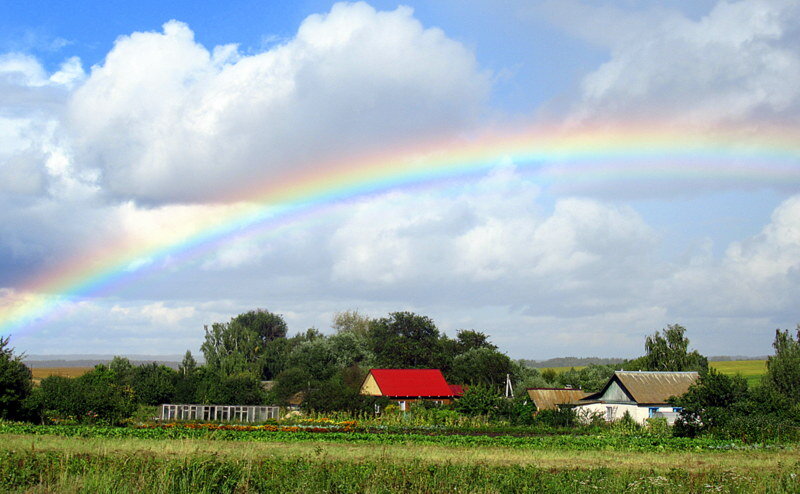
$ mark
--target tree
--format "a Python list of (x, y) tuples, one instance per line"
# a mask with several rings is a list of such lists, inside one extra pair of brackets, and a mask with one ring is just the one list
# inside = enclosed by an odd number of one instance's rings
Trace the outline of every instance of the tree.
[(555, 380), (561, 386), (568, 386), (581, 389), (587, 392), (599, 392), (615, 372), (615, 365), (604, 365), (592, 364), (579, 370), (572, 368), (568, 371), (557, 374)]
[(497, 346), (490, 343), (487, 334), (473, 330), (460, 330), (457, 332), (456, 339), (461, 353), (474, 349), (481, 348), (487, 348), (493, 350), (497, 350)]
[(197, 367), (197, 363), (189, 350), (187, 350), (185, 354), (179, 367), (179, 373), (182, 377), (186, 378), (192, 375), (195, 371)]
[(387, 317), (371, 321), (369, 335), (372, 347), (377, 360), (377, 365), (392, 368), (439, 368), (442, 360), (442, 354), (439, 341), (440, 334), (433, 321), (427, 317), (408, 312), (394, 312)]
[(29, 401), (29, 406), (38, 411), (42, 419), (49, 418), (69, 419), (84, 423), (99, 423), (115, 425), (121, 423), (132, 415), (136, 408), (133, 391), (129, 386), (117, 384), (115, 372), (105, 365), (98, 365), (92, 371), (77, 378), (71, 378), (52, 376), (43, 379)]
[(792, 403), (800, 403), (800, 323), (796, 330), (796, 339), (787, 331), (776, 330), (775, 339), (773, 345), (776, 353), (768, 358), (767, 363), (767, 372), (763, 381), (764, 386), (785, 397)]
[(137, 402), (148, 405), (156, 405), (173, 402), (177, 391), (177, 383), (179, 375), (176, 371), (164, 365), (154, 362), (136, 367), (133, 374), (132, 386), (134, 391), (134, 395)]
[(711, 368), (708, 372), (702, 374), (697, 382), (691, 386), (685, 394), (679, 397), (672, 397), (671, 403), (682, 408), (679, 418), (676, 422), (675, 435), (694, 436), (703, 431), (721, 427), (734, 415), (745, 411), (738, 408), (750, 398), (746, 380), (740, 376), (728, 376), (720, 373), (715, 369)]
[(505, 407), (504, 399), (497, 390), (482, 385), (470, 386), (461, 398), (455, 403), (454, 408), (461, 413), (468, 415), (486, 415), (493, 416), (502, 412)]
[(300, 368), (306, 370), (311, 377), (316, 381), (328, 380), (337, 371), (337, 358), (328, 339), (324, 338), (320, 338), (314, 340), (305, 342), (299, 345), (292, 350), (287, 359), (287, 366), (291, 368)]
[(338, 333), (343, 333), (347, 332), (367, 336), (371, 319), (369, 317), (362, 315), (356, 310), (347, 310), (349, 311), (338, 312), (333, 315), (332, 328)]
[(279, 338), (285, 338), (287, 333), (287, 325), (282, 315), (272, 313), (262, 309), (255, 310), (240, 314), (231, 320), (231, 324), (239, 324), (245, 328), (255, 333), (260, 342), (259, 350), (263, 350), (267, 343)]
[(11, 419), (21, 418), (23, 411), (23, 402), (30, 395), (32, 388), (32, 372), (22, 361), (22, 357), (13, 354), (15, 349), (8, 347), (10, 337), (0, 337), (0, 418)]
[(471, 349), (453, 359), (453, 368), (451, 372), (451, 382), (474, 385), (481, 384), (488, 386), (494, 389), (505, 383), (507, 375), (513, 374), (515, 370), (514, 366), (510, 358), (504, 354), (487, 347), (480, 347)]
[(241, 323), (233, 320), (229, 323), (213, 323), (210, 329), (205, 326), (205, 340), (201, 347), (207, 366), (222, 375), (232, 375), (244, 372), (251, 372), (260, 376), (262, 372), (260, 362), (259, 346), (261, 342), (260, 337)]
[(340, 368), (346, 368), (355, 365), (359, 365), (369, 367), (374, 363), (375, 356), (369, 346), (369, 341), (366, 335), (361, 333), (356, 332), (346, 331), (328, 337), (327, 340), (330, 346), (336, 361), (336, 366)]
[(646, 353), (644, 360), (646, 370), (655, 371), (706, 371), (708, 367), (708, 360), (696, 351), (688, 352), (689, 339), (685, 337), (686, 329), (679, 325), (669, 325), (663, 331), (663, 335), (657, 330), (654, 335), (646, 337), (645, 347)]

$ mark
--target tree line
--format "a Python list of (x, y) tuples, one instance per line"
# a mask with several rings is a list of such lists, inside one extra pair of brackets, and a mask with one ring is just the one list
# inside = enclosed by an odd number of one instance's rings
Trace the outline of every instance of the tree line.
[[(326, 335), (314, 328), (290, 336), (283, 316), (259, 308), (204, 328), (204, 340), (200, 348), (205, 361), (201, 366), (188, 350), (177, 370), (155, 363), (134, 365), (126, 358), (116, 357), (107, 365), (100, 365), (79, 378), (47, 377), (36, 388), (31, 385), (31, 372), (9, 346), (9, 338), (0, 338), (0, 418), (46, 421), (71, 420), (81, 422), (123, 423), (141, 407), (169, 403), (272, 405), (300, 404), (305, 410), (366, 412), (383, 399), (359, 395), (360, 386), (370, 368), (440, 368), (449, 383), (468, 385), (467, 394), (454, 405), (457, 411), (471, 415), (498, 415), (517, 423), (530, 423), (533, 410), (525, 392), (526, 387), (575, 387), (590, 392), (600, 391), (615, 370), (698, 371), (702, 377), (686, 396), (674, 399), (686, 411), (677, 429), (688, 435), (743, 422), (758, 409), (763, 420), (792, 420), (791, 413), (798, 414), (797, 393), (800, 382), (800, 325), (796, 340), (786, 331), (777, 331), (775, 346), (776, 353), (768, 362), (768, 372), (761, 387), (750, 391), (741, 377), (723, 376), (709, 369), (707, 359), (689, 346), (685, 327), (673, 324), (645, 338), (644, 356), (621, 363), (589, 366), (558, 373), (551, 370), (540, 371), (513, 360), (497, 348), (485, 333), (473, 329), (457, 331), (453, 339), (440, 331), (429, 317), (409, 312), (393, 312), (382, 318), (371, 318), (350, 310), (334, 315), (331, 334)], [(500, 396), (508, 374), (515, 384), (515, 400), (505, 400)]]

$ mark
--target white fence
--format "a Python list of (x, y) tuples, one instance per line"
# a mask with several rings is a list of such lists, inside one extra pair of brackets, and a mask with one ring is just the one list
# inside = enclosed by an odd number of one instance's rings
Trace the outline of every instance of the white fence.
[(159, 420), (194, 420), (217, 421), (254, 422), (261, 422), (271, 419), (277, 419), (279, 415), (279, 407), (273, 406), (229, 406), (225, 405), (163, 404), (160, 408)]

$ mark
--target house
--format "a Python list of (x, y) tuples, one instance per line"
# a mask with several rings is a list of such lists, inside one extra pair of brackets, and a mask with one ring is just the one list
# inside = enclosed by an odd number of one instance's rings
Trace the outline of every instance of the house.
[(673, 396), (679, 396), (687, 392), (688, 388), (698, 380), (698, 372), (616, 371), (601, 391), (572, 402), (579, 417), (587, 419), (592, 415), (601, 414), (605, 420), (610, 422), (622, 418), (626, 412), (638, 423), (645, 424), (648, 418), (661, 417), (666, 418), (669, 425), (673, 424), (680, 409), (669, 405), (666, 401)]
[(371, 369), (362, 384), (360, 392), (362, 395), (377, 396), (383, 396), (398, 402), (400, 409), (405, 411), (409, 403), (420, 400), (428, 400), (442, 404), (450, 404), (457, 397), (463, 394), (460, 386), (451, 386), (447, 382), (439, 369)]
[(580, 389), (570, 388), (527, 388), (526, 390), (530, 399), (537, 409), (537, 411), (546, 410), (554, 410), (558, 408), (558, 405), (572, 403), (582, 399), (590, 394)]

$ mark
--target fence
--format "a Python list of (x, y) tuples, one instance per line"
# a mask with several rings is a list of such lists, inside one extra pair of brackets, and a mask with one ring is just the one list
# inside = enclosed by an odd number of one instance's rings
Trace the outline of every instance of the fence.
[(256, 422), (261, 422), (271, 419), (277, 419), (279, 415), (279, 407), (273, 406), (231, 406), (223, 405), (163, 404), (160, 409), (159, 420), (194, 420), (217, 421)]

